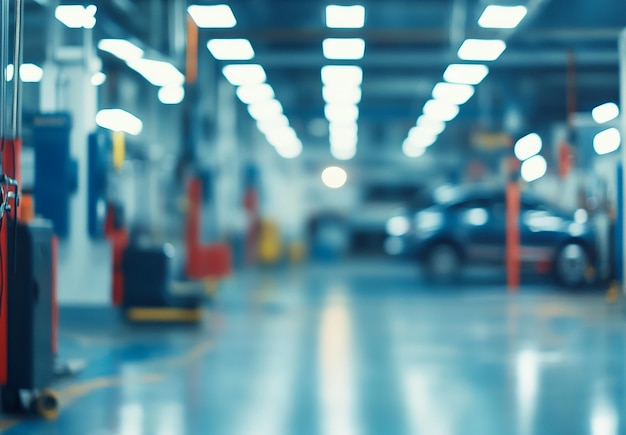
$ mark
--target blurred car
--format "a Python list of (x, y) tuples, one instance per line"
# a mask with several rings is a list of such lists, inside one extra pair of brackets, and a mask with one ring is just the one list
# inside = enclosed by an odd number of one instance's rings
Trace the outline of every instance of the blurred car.
[[(470, 263), (504, 263), (505, 256), (506, 222), (505, 193), (503, 189), (467, 188), (458, 188), (448, 192), (445, 198), (439, 198), (436, 204), (423, 210), (407, 215), (397, 215), (387, 222), (388, 244), (396, 254), (415, 258), (423, 264), (426, 273), (437, 280), (448, 280), (458, 275), (464, 265)], [(584, 284), (588, 279), (595, 256), (596, 241), (592, 227), (587, 222), (586, 214), (583, 209), (573, 213), (565, 213), (539, 197), (524, 191), (521, 195), (519, 224), (520, 238), (520, 259), (523, 265), (529, 263), (550, 268), (559, 282), (565, 286), (574, 287)]]
[(359, 205), (352, 210), (346, 218), (346, 226), (349, 236), (351, 253), (359, 255), (376, 254), (381, 254), (385, 252), (385, 241), (387, 237), (386, 224), (390, 217), (400, 214), (406, 214), (403, 210), (416, 210), (425, 208), (434, 202), (424, 186), (413, 183), (374, 183), (364, 187)]

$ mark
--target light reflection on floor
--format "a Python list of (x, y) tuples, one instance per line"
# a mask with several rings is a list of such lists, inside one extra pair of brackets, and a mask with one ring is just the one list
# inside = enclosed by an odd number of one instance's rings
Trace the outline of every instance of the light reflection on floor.
[(490, 281), (442, 288), (425, 284), (411, 266), (363, 261), (339, 267), (330, 265), (288, 270), (263, 270), (239, 274), (222, 285), (217, 303), (210, 309), (206, 323), (199, 328), (135, 328), (117, 323), (104, 328), (61, 319), (61, 352), (66, 358), (85, 357), (89, 365), (81, 375), (56, 387), (69, 393), (57, 422), (3, 420), (8, 434), (91, 434), (342, 435), (415, 434), (436, 435), (528, 435), (532, 434), (611, 435), (626, 433), (623, 411), (626, 404), (626, 314), (621, 305), (608, 306), (601, 291), (567, 292), (545, 284), (523, 287), (517, 296), (508, 296), (504, 285)]

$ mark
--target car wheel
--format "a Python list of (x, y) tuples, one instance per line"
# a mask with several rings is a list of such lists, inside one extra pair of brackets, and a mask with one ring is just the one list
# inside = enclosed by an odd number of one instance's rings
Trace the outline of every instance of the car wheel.
[(574, 242), (569, 242), (558, 250), (555, 260), (555, 271), (556, 277), (560, 284), (569, 287), (578, 287), (587, 281), (587, 273), (589, 262), (587, 253), (581, 244)]
[(428, 277), (439, 282), (449, 282), (453, 280), (458, 276), (461, 266), (461, 259), (460, 254), (456, 248), (452, 245), (447, 243), (440, 243), (435, 245), (429, 250), (425, 263), (426, 273)]

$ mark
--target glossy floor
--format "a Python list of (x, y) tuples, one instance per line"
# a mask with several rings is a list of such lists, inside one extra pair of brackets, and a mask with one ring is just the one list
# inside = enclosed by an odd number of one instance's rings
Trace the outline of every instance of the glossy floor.
[(355, 435), (420, 434), (431, 435), (576, 434), (609, 435), (626, 433), (626, 315), (621, 304), (607, 305), (602, 291), (567, 292), (542, 282), (523, 286), (517, 296), (508, 295), (498, 278), (450, 287), (425, 286), (411, 266), (364, 261), (338, 266), (312, 266), (294, 270), (259, 271), (240, 274), (222, 284), (217, 302), (207, 310), (206, 321), (198, 328), (131, 327), (92, 310), (62, 311), (61, 356), (86, 359), (87, 366), (81, 373), (54, 386), (61, 398), (61, 412), (57, 421), (15, 420), (5, 416), (0, 425), (9, 435), (25, 434), (100, 435), (112, 434)]

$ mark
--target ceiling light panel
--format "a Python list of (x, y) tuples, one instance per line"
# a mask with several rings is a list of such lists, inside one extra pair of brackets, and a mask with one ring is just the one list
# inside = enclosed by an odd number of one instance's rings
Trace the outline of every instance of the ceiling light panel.
[(610, 103), (605, 103), (596, 107), (592, 110), (592, 116), (595, 121), (600, 124), (608, 122), (618, 117), (620, 112), (619, 113), (619, 108), (615, 103), (609, 102)]
[(488, 28), (511, 29), (517, 27), (527, 13), (527, 8), (524, 6), (510, 6), (488, 5), (478, 20), (479, 27)]
[(356, 86), (360, 86), (363, 78), (363, 73), (361, 68), (357, 66), (343, 66), (331, 65), (322, 67), (321, 72), (321, 78), (324, 85)]
[(421, 115), (416, 122), (416, 126), (424, 128), (429, 130), (437, 135), (443, 132), (446, 126), (444, 122), (439, 120), (433, 119), (425, 115)]
[(340, 60), (356, 60), (364, 58), (365, 46), (365, 41), (360, 38), (328, 38), (323, 41), (323, 54), (327, 59)]
[(465, 84), (449, 83), (437, 83), (432, 92), (433, 99), (444, 101), (452, 104), (459, 105), (466, 103), (471, 98), (475, 92), (473, 86)]
[(359, 113), (359, 108), (355, 105), (332, 105), (326, 104), (324, 110), (325, 116), (329, 122), (336, 123), (354, 123), (358, 119)]
[(144, 54), (143, 50), (129, 41), (122, 39), (101, 39), (98, 44), (98, 49), (105, 51), (124, 61), (129, 61), (142, 58)]
[(277, 100), (274, 99), (254, 104), (248, 106), (248, 111), (253, 118), (258, 121), (267, 120), (271, 119), (282, 114), (283, 110), (282, 105)]
[(222, 70), (223, 74), (230, 83), (236, 86), (241, 86), (245, 85), (258, 84), (265, 82), (266, 78), (265, 72), (261, 65), (255, 64), (243, 64), (239, 65), (226, 65)]
[(219, 5), (190, 5), (188, 8), (188, 12), (198, 27), (203, 28), (231, 28), (235, 26), (237, 22), (231, 8), (227, 5), (221, 4)]
[(332, 5), (328, 5), (326, 8), (326, 26), (330, 28), (361, 28), (364, 26), (365, 16), (365, 8), (361, 5), (346, 6)]
[(55, 18), (64, 24), (67, 28), (83, 28), (90, 29), (94, 27), (96, 23), (95, 15), (97, 11), (97, 7), (94, 5), (85, 6), (79, 5), (60, 5), (55, 8)]
[(362, 94), (361, 88), (357, 86), (353, 87), (339, 86), (334, 86), (323, 86), (322, 90), (322, 94), (323, 98), (326, 103), (337, 103), (356, 104), (360, 102)]
[(255, 54), (251, 44), (247, 39), (212, 39), (207, 42), (207, 47), (215, 59), (220, 60), (249, 60), (253, 58)]
[(274, 92), (272, 88), (269, 84), (265, 83), (256, 84), (237, 87), (236, 94), (241, 101), (246, 104), (252, 104), (264, 101), (273, 99), (275, 96)]
[(133, 60), (127, 63), (129, 67), (139, 73), (147, 80), (155, 86), (171, 86), (182, 85), (184, 82), (184, 75), (175, 67), (171, 64), (167, 62), (142, 58), (140, 59)]
[(123, 131), (132, 135), (137, 135), (141, 133), (143, 126), (143, 124), (141, 120), (132, 114), (121, 109), (102, 109), (96, 115), (96, 124), (104, 128), (115, 131)]
[(487, 75), (489, 71), (488, 67), (484, 65), (472, 64), (450, 64), (444, 72), (443, 79), (448, 82), (464, 84), (475, 85), (479, 84)]
[(424, 114), (434, 119), (442, 121), (449, 121), (453, 119), (458, 115), (459, 111), (458, 106), (441, 101), (437, 100), (430, 100), (426, 102), (423, 110)]
[(506, 44), (503, 40), (495, 39), (466, 39), (457, 52), (459, 58), (463, 60), (474, 61), (495, 61), (503, 53), (506, 48)]

